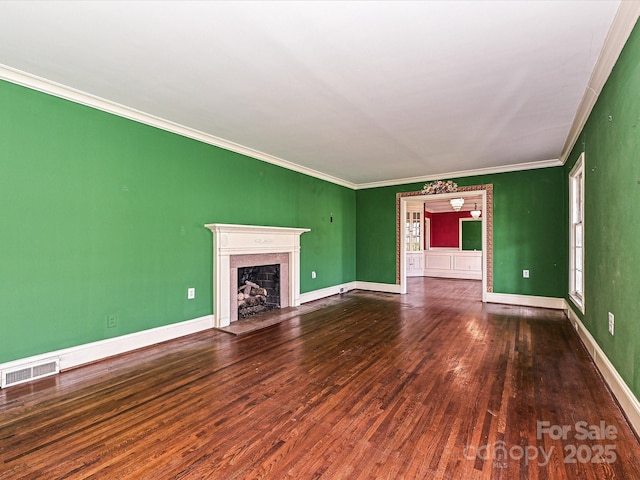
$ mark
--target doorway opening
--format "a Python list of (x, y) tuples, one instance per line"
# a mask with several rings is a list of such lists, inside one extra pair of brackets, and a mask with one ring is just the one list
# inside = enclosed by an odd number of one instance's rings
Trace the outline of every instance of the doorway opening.
[(407, 290), (407, 272), (409, 268), (407, 261), (407, 247), (405, 239), (405, 220), (407, 216), (407, 212), (411, 211), (410, 205), (416, 202), (433, 202), (448, 203), (451, 198), (471, 199), (475, 203), (479, 203), (482, 213), (482, 301), (486, 302), (487, 293), (493, 292), (493, 184), (488, 184), (460, 187), (453, 193), (431, 194), (427, 195), (421, 191), (413, 192), (404, 192), (396, 194), (396, 282), (400, 287), (400, 293), (404, 294)]

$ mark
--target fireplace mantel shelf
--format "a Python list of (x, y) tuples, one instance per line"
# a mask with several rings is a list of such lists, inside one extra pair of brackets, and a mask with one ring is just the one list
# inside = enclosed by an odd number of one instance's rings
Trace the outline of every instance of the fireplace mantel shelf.
[(255, 255), (288, 254), (288, 304), (292, 306), (300, 306), (300, 236), (311, 229), (300, 228), (242, 225), (212, 223), (204, 226), (213, 232), (213, 266), (214, 274), (213, 278), (214, 312), (214, 327), (221, 327), (228, 326), (232, 320), (231, 309), (231, 257), (237, 255)]
[(212, 224), (206, 224), (205, 227), (213, 231), (215, 230), (220, 231), (257, 234), (258, 233), (291, 234), (300, 234), (311, 231), (310, 229), (300, 228), (286, 227), (264, 226), (248, 225), (228, 224), (214, 223)]

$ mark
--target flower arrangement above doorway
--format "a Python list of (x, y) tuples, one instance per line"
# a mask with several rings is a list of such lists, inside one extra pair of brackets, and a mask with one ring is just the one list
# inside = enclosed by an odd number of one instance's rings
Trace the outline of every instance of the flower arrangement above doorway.
[(458, 185), (454, 182), (450, 180), (446, 181), (438, 180), (424, 185), (422, 192), (427, 195), (432, 194), (452, 193), (457, 191)]

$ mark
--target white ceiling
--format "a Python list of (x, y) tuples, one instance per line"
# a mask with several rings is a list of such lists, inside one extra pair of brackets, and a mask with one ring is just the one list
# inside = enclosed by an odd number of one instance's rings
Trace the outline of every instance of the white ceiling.
[(452, 1), (404, 1), (208, 2), (167, 1), (48, 2), (0, 1), (0, 64), (105, 99), (356, 185), (558, 159), (620, 2), (616, 0)]
[[(409, 205), (413, 203), (423, 205), (426, 210), (431, 213), (450, 213), (454, 211), (448, 198), (442, 199), (437, 196), (416, 202), (408, 202)], [(478, 208), (482, 210), (482, 195), (470, 192), (466, 192), (460, 195), (464, 201), (461, 211), (470, 211)]]

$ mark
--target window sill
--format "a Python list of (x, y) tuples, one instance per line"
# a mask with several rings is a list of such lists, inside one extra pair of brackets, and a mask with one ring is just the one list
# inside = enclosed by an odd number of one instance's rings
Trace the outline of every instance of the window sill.
[(584, 302), (584, 298), (581, 298), (572, 293), (569, 293), (569, 297), (573, 304), (579, 309), (582, 314), (585, 314)]

